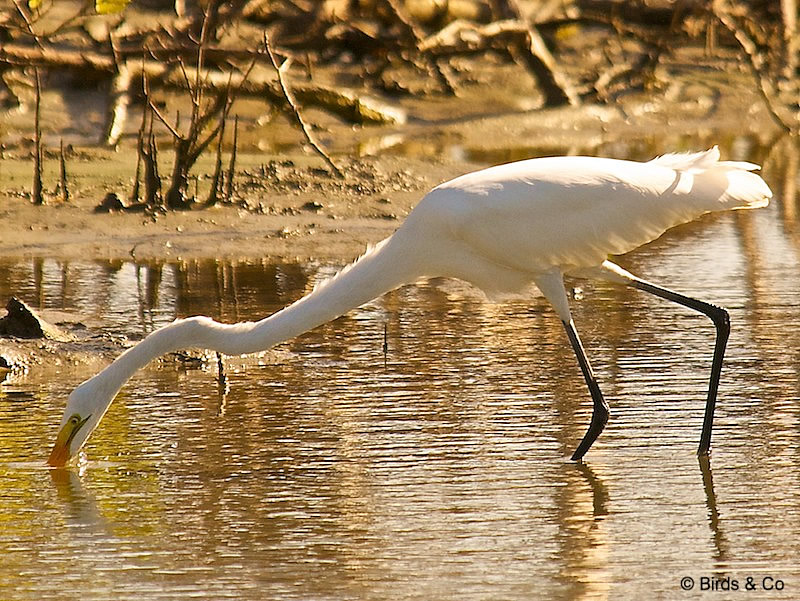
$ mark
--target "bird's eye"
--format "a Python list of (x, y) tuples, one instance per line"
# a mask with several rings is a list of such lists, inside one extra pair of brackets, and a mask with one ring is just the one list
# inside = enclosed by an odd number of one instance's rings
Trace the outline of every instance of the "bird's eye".
[(73, 426), (78, 424), (81, 420), (80, 416), (76, 414), (69, 418), (69, 421)]

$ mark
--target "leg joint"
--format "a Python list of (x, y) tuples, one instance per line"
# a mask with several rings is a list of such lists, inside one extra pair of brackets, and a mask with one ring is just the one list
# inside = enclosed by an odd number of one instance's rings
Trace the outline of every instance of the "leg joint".
[(714, 305), (709, 305), (710, 309), (711, 309), (707, 314), (715, 325), (718, 331), (728, 333), (730, 330), (730, 316), (728, 311), (722, 307)]

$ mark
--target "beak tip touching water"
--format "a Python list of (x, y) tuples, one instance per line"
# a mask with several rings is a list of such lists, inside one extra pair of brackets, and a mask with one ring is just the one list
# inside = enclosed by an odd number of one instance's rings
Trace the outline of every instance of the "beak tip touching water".
[(66, 464), (70, 457), (69, 454), (69, 450), (67, 446), (58, 442), (56, 442), (47, 461), (47, 463), (50, 467), (63, 468)]

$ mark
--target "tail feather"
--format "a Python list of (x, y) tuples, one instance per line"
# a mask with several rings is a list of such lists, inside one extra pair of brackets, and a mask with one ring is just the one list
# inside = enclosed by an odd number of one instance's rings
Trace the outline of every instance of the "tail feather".
[(719, 147), (715, 146), (705, 151), (694, 153), (675, 153), (660, 156), (649, 162), (690, 174), (694, 177), (696, 187), (718, 182), (720, 178), (725, 178), (724, 192), (718, 201), (726, 209), (753, 209), (767, 206), (772, 195), (772, 191), (760, 176), (752, 172), (760, 169), (759, 165), (747, 162), (731, 161), (720, 161)]
[(719, 164), (720, 152), (716, 145), (705, 151), (690, 153), (671, 153), (659, 156), (648, 162), (680, 171), (685, 172), (695, 173), (715, 167)]
[(683, 171), (695, 173), (714, 168), (732, 169), (749, 171), (760, 170), (760, 165), (742, 161), (719, 161), (720, 155), (718, 147), (716, 145), (705, 151), (690, 153), (671, 153), (659, 156), (648, 162), (674, 169), (678, 171)]
[(731, 209), (752, 209), (766, 207), (769, 203), (773, 193), (762, 178), (756, 174), (748, 171), (738, 170), (727, 171), (728, 185), (725, 194), (721, 200), (724, 204), (731, 205)]

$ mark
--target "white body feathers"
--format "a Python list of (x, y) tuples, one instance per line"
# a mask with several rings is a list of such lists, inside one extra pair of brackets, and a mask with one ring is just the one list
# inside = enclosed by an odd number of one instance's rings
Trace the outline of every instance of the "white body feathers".
[(394, 237), (410, 240), (424, 252), (415, 252), (412, 261), (422, 271), (421, 276), (445, 275), (467, 280), (492, 296), (521, 292), (538, 274), (556, 268), (566, 274), (600, 265), (609, 255), (621, 255), (657, 238), (668, 229), (712, 211), (764, 207), (772, 194), (760, 177), (748, 171), (759, 168), (749, 163), (718, 162), (719, 152), (716, 147), (702, 153), (664, 156), (646, 163), (593, 157), (554, 157), (515, 162), (464, 175), (434, 188), (417, 206)]

